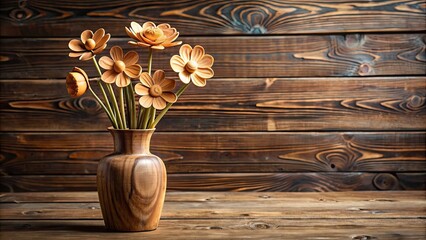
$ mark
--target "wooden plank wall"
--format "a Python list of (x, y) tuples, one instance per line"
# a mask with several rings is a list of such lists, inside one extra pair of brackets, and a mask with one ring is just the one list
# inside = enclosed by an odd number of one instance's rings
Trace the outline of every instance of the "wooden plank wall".
[[(220, 0), (132, 1), (49, 0), (26, 1), (10, 0), (1, 2), (0, 54), (1, 170), (1, 191), (72, 191), (95, 190), (95, 176), (98, 159), (112, 150), (112, 140), (106, 130), (109, 124), (101, 109), (89, 94), (79, 99), (68, 98), (64, 84), (66, 73), (74, 66), (84, 67), (92, 77), (97, 76), (92, 66), (67, 57), (69, 40), (78, 37), (82, 30), (104, 27), (113, 37), (109, 45), (119, 45), (127, 50), (132, 49), (123, 28), (134, 21), (168, 22), (181, 32), (180, 40), (190, 44), (200, 44), (217, 59), (214, 68), (216, 75), (203, 89), (191, 87), (163, 120), (153, 140), (153, 151), (165, 160), (169, 174), (169, 190), (284, 191), (410, 190), (426, 189), (426, 57), (425, 52), (426, 0), (322, 1), (304, 0), (232, 1)], [(169, 76), (173, 76), (167, 60), (179, 51), (177, 47), (154, 54), (154, 69), (164, 68)], [(146, 57), (147, 50), (137, 50)]]

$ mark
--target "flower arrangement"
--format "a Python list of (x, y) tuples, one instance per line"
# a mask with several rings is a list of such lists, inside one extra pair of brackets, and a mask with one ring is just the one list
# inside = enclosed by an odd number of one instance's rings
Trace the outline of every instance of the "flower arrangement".
[[(93, 89), (87, 74), (83, 69), (76, 67), (66, 76), (66, 89), (72, 98), (81, 97), (88, 89), (104, 110), (115, 129), (153, 129), (191, 83), (198, 87), (205, 87), (207, 79), (214, 77), (213, 67), (214, 59), (211, 55), (207, 54), (202, 46), (197, 45), (193, 47), (185, 43), (180, 47), (179, 55), (174, 55), (170, 60), (171, 69), (177, 73), (179, 78), (183, 83), (180, 89), (174, 94), (175, 81), (166, 77), (164, 70), (159, 69), (152, 73), (153, 52), (180, 45), (182, 41), (176, 41), (179, 35), (178, 31), (165, 23), (157, 25), (152, 22), (145, 22), (142, 26), (135, 22), (131, 22), (130, 27), (125, 27), (126, 34), (134, 40), (127, 42), (132, 46), (144, 48), (148, 48), (148, 69), (144, 72), (139, 62), (139, 54), (135, 51), (124, 52), (120, 46), (113, 46), (110, 50), (110, 56), (102, 56), (97, 62), (96, 57), (105, 50), (111, 35), (102, 28), (95, 31), (86, 30), (81, 33), (80, 39), (72, 39), (68, 45), (71, 51), (69, 57), (77, 58), (82, 61), (92, 60), (100, 77), (96, 80), (102, 96), (97, 95)], [(132, 80), (140, 81), (133, 86)]]

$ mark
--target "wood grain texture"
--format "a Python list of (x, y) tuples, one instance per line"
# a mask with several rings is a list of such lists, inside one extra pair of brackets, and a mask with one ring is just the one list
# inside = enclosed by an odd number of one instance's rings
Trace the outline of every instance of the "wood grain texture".
[[(349, 35), (282, 36), (268, 37), (183, 37), (179, 39), (191, 45), (201, 44), (205, 49), (207, 53), (212, 54), (216, 60), (214, 66), (215, 78), (228, 77), (269, 77), (273, 78), (284, 77), (311, 77), (330, 76), (425, 75), (426, 71), (425, 34), (385, 34), (381, 35), (367, 34), (351, 34)], [(2, 62), (0, 69), (2, 79), (29, 78), (64, 78), (67, 72), (75, 66), (83, 67), (89, 75), (96, 76), (95, 69), (90, 61), (82, 62), (68, 57), (68, 39), (48, 38), (9, 38), (0, 40), (1, 46), (8, 46), (1, 48), (0, 55)], [(166, 76), (171, 77), (178, 76), (170, 70), (169, 61), (171, 56), (178, 53), (178, 47), (154, 54), (154, 64), (153, 69), (166, 69)], [(127, 43), (129, 39), (124, 38), (110, 40), (108, 46), (118, 45), (123, 47), (126, 51), (136, 49)], [(147, 50), (143, 49), (141, 60), (143, 69), (147, 69), (146, 63)], [(109, 48), (103, 55), (108, 55)]]
[[(213, 79), (203, 88), (189, 87), (157, 127), (157, 131), (225, 131), (296, 131), (319, 130), (323, 131), (334, 130), (344, 131), (369, 130), (426, 130), (426, 77), (368, 77), (366, 78), (282, 78), (250, 79)], [(101, 107), (89, 93), (78, 99), (70, 98), (66, 92), (64, 80), (0, 80), (0, 115), (0, 131), (92, 131), (97, 130), (104, 131), (110, 124)]]
[[(366, 132), (330, 133), (307, 132), (291, 133), (282, 132), (278, 133), (251, 132), (235, 133), (178, 132), (168, 133), (159, 132), (154, 134), (152, 142), (152, 152), (164, 160), (169, 173), (226, 172), (260, 172), (331, 171), (362, 171), (385, 172), (425, 171), (426, 167), (425, 145), (425, 132), (373, 133)], [(5, 175), (30, 174), (95, 174), (98, 162), (100, 158), (112, 152), (112, 138), (106, 132), (93, 132), (89, 133), (2, 133), (1, 138), (1, 172)]]
[(132, 21), (143, 22), (147, 21), (166, 22), (177, 28), (184, 35), (203, 35), (266, 34), (290, 34), (313, 33), (346, 32), (381, 32), (404, 31), (419, 31), (426, 30), (424, 1), (406, 0), (378, 1), (349, 1), (337, 0), (324, 2), (296, 0), (286, 1), (281, 0), (265, 1), (210, 1), (206, 0), (194, 2), (181, 0), (165, 2), (159, 1), (54, 1), (40, 1), (5, 1), (2, 5), (1, 13), (2, 17), (0, 23), (2, 27), (1, 36), (49, 36), (54, 37), (80, 35), (82, 25), (91, 30), (103, 26), (115, 36), (125, 36), (124, 27)]
[(167, 174), (163, 161), (157, 156), (150, 153), (150, 142), (154, 129), (142, 130), (121, 130), (109, 129), (114, 139), (114, 153), (105, 157), (100, 160), (97, 171), (97, 189), (102, 213), (106, 228), (113, 231), (150, 231), (155, 230), (158, 226), (164, 202), (167, 182)]
[[(359, 172), (327, 173), (323, 172), (307, 173), (300, 172), (298, 173), (218, 173), (178, 174), (168, 174), (168, 191), (247, 191), (266, 192), (270, 191), (285, 192), (340, 191), (355, 191), (400, 190), (426, 190), (426, 175), (424, 172), (414, 173), (365, 173)], [(27, 176), (4, 176), (0, 177), (1, 183), (0, 188), (0, 192), (11, 192), (64, 191), (96, 191), (96, 176), (92, 175), (29, 175)]]

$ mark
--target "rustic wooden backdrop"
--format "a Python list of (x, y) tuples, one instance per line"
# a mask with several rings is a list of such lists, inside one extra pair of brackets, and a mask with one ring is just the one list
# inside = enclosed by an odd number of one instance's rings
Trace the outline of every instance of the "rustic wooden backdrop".
[[(190, 44), (200, 44), (215, 57), (215, 78), (210, 80), (204, 89), (191, 87), (163, 120), (153, 140), (153, 151), (165, 160), (169, 174), (169, 190), (290, 191), (325, 191), (426, 189), (426, 56), (425, 52), (426, 0), (362, 0), (356, 1), (336, 0), (324, 1), (300, 0), (229, 1), (225, 0), (125, 1), (1, 0), (0, 90), (1, 132), (1, 191), (72, 191), (95, 190), (95, 175), (98, 159), (112, 150), (112, 139), (105, 130), (109, 124), (101, 109), (89, 94), (79, 99), (69, 99), (64, 86), (66, 73), (76, 66), (84, 67), (93, 78), (96, 74), (90, 62), (83, 63), (67, 57), (69, 39), (78, 38), (82, 30), (104, 27), (113, 37), (108, 47), (118, 44), (127, 50), (132, 49), (123, 28), (134, 21), (168, 22), (181, 32), (180, 40)], [(178, 52), (178, 47), (154, 54), (154, 69), (163, 68), (172, 75), (167, 59)], [(146, 48), (138, 52), (146, 56)]]

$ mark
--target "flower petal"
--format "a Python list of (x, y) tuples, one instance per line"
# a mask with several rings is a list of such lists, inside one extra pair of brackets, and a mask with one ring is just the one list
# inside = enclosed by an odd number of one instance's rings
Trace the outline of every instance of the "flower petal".
[[(145, 29), (149, 27), (154, 27), (155, 29), (156, 25), (154, 23), (149, 21), (150, 22), (145, 22), (142, 26), (143, 29)], [(142, 29), (141, 30), (142, 32)]]
[(206, 54), (196, 63), (198, 63), (198, 67), (201, 68), (208, 68), (212, 67), (213, 63), (214, 63), (214, 59), (213, 56), (209, 55), (210, 54)]
[(94, 55), (93, 54), (92, 52), (87, 52), (83, 53), (80, 57), (79, 60), (86, 61), (92, 59)]
[(153, 98), (149, 95), (145, 95), (143, 96), (139, 99), (139, 101), (140, 105), (144, 107), (144, 108), (148, 108), (152, 106), (153, 100)]
[(92, 38), (93, 34), (94, 33), (90, 30), (86, 30), (82, 32), (81, 35), (81, 40), (83, 44), (85, 44), (87, 39)]
[(123, 60), (123, 51), (121, 47), (117, 46), (113, 46), (110, 50), (110, 54), (113, 60), (116, 61)]
[(132, 29), (134, 33), (138, 33), (142, 31), (143, 29), (139, 23), (135, 22), (131, 22), (131, 29)]
[(170, 60), (170, 64), (172, 69), (176, 72), (180, 72), (184, 71), (184, 69), (186, 62), (182, 59), (183, 58), (177, 55), (174, 55)]
[(142, 67), (140, 65), (136, 64), (135, 65), (127, 66), (126, 67), (124, 71), (126, 75), (130, 77), (131, 78), (136, 78), (140, 75), (142, 71)]
[(101, 38), (97, 43), (96, 41), (96, 45), (95, 48), (98, 48), (99, 46), (103, 46), (105, 43), (109, 41), (111, 35), (109, 33), (107, 34)]
[(110, 70), (113, 68), (114, 62), (112, 59), (106, 56), (104, 56), (100, 58), (99, 63), (99, 64), (103, 69)]
[(157, 97), (153, 99), (153, 107), (158, 110), (161, 110), (165, 108), (166, 106), (166, 102), (163, 98), (159, 97)]
[(188, 62), (190, 60), (191, 50), (192, 52), (192, 47), (190, 45), (186, 44), (182, 45), (179, 51), (179, 54), (185, 62)]
[(123, 62), (124, 62), (126, 66), (130, 66), (135, 64), (137, 63), (139, 59), (139, 55), (134, 51), (130, 51), (126, 53), (124, 57)]
[(204, 79), (212, 78), (214, 75), (214, 71), (210, 68), (198, 68), (194, 73), (197, 75), (201, 78), (206, 78)]
[(137, 83), (135, 86), (135, 91), (137, 94), (142, 96), (150, 94), (149, 93), (149, 88), (147, 87), (142, 85), (141, 83)]
[(176, 84), (174, 80), (170, 79), (164, 79), (164, 80), (159, 83), (159, 84), (161, 87), (163, 92), (167, 92), (173, 90), (175, 88), (175, 84)]
[(137, 46), (144, 47), (150, 47), (152, 46), (143, 42), (139, 42), (138, 41)]
[(140, 76), (139, 78), (141, 83), (145, 86), (148, 87), (150, 87), (154, 85), (154, 83), (151, 77), (147, 72), (143, 72)]
[(113, 70), (109, 70), (107, 71), (106, 71), (102, 74), (101, 79), (103, 81), (107, 83), (114, 83), (117, 73)]
[(119, 87), (125, 87), (129, 85), (131, 81), (130, 80), (123, 72), (119, 74), (118, 73), (116, 80), (116, 85)]
[(100, 53), (106, 48), (107, 44), (104, 44), (104, 45), (94, 50), (93, 53), (96, 55)]
[(156, 70), (153, 75), (152, 78), (154, 82), (154, 84), (158, 84), (165, 79), (165, 72), (162, 70)]
[(170, 92), (163, 92), (161, 96), (161, 98), (162, 98), (167, 102), (171, 103), (175, 103), (177, 101), (177, 97), (174, 93)]
[(191, 53), (191, 60), (198, 62), (204, 55), (205, 53), (205, 51), (203, 47), (199, 45), (196, 45), (193, 49)]
[(73, 51), (79, 52), (83, 51), (87, 51), (86, 50), (83, 43), (79, 40), (78, 39), (74, 39), (69, 42), (68, 47)]
[(167, 23), (161, 23), (163, 24), (159, 24), (158, 27), (158, 28), (162, 29), (162, 30), (171, 28), (171, 26)]
[(84, 53), (82, 52), (70, 52), (68, 56), (71, 57), (79, 57)]
[(186, 84), (188, 84), (190, 81), (190, 75), (187, 71), (183, 71), (179, 73), (179, 77), (182, 82)]
[(168, 43), (166, 42), (162, 44), (163, 46), (167, 47), (171, 47), (179, 45), (183, 44), (182, 43), (182, 41), (178, 41), (176, 42)]
[(100, 41), (105, 34), (105, 30), (103, 28), (99, 28), (94, 34), (92, 38), (96, 43)]
[(162, 50), (166, 48), (162, 45), (155, 45), (150, 47), (153, 49)]
[(191, 77), (191, 79), (194, 84), (195, 85), (199, 87), (204, 87), (206, 84), (206, 79), (202, 78), (195, 74), (192, 74)]

